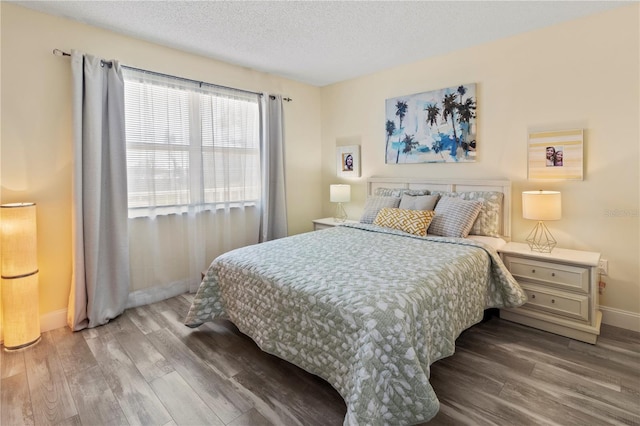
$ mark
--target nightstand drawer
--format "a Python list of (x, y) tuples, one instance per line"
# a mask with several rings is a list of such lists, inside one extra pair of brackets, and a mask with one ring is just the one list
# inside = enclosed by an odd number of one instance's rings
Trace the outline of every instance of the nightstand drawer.
[(589, 321), (589, 316), (588, 312), (589, 304), (589, 297), (577, 294), (556, 292), (547, 288), (523, 285), (523, 289), (528, 296), (528, 300), (523, 307), (530, 309), (540, 310), (569, 318), (577, 319), (585, 321)]
[(589, 269), (581, 267), (551, 263), (516, 257), (506, 255), (504, 262), (514, 277), (519, 280), (537, 282), (556, 287), (585, 293), (589, 293)]

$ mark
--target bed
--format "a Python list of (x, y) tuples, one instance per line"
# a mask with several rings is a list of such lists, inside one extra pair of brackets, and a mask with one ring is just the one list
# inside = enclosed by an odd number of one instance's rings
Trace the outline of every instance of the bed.
[[(325, 379), (342, 395), (348, 407), (344, 425), (413, 424), (428, 421), (438, 412), (439, 402), (429, 382), (430, 364), (455, 352), (455, 340), (462, 331), (481, 321), (485, 309), (493, 307), (515, 307), (524, 303), (525, 295), (503, 264), (494, 246), (481, 238), (417, 235), (375, 223), (352, 224), (293, 236), (232, 251), (220, 256), (210, 265), (184, 322), (192, 328), (216, 318), (228, 318), (263, 349)], [(493, 210), (489, 218), (504, 238), (509, 238), (510, 186), (508, 181), (450, 181), (386, 178), (370, 178), (367, 184), (369, 199), (400, 194), (438, 194), (443, 198), (478, 197), (477, 193), (501, 195), (498, 216)]]

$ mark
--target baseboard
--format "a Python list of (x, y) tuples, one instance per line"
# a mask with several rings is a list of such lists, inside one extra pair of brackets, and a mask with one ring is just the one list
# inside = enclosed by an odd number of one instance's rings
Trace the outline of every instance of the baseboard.
[(62, 309), (57, 311), (51, 312), (45, 314), (40, 316), (40, 324), (41, 332), (44, 332), (63, 327), (67, 326), (67, 309)]
[(126, 309), (155, 303), (164, 300), (189, 292), (192, 285), (198, 286), (199, 281), (192, 279), (185, 280), (171, 283), (164, 286), (157, 286), (129, 293), (127, 302)]
[(604, 306), (599, 306), (599, 308), (602, 313), (602, 323), (621, 328), (631, 330), (636, 332), (640, 332), (640, 314)]

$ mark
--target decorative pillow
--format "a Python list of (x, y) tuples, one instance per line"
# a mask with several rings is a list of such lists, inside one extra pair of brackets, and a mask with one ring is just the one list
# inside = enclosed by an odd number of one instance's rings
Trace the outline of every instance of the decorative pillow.
[(417, 195), (425, 195), (429, 193), (429, 191), (425, 189), (426, 190), (414, 190), (402, 188), (384, 188), (380, 187), (375, 190), (374, 193), (375, 196), (385, 196), (400, 197), (404, 194)]
[(496, 191), (480, 191), (458, 192), (434, 191), (431, 194), (438, 194), (442, 196), (457, 197), (466, 200), (475, 200), (483, 202), (482, 208), (478, 216), (469, 233), (471, 235), (478, 235), (496, 237), (501, 237), (501, 229), (503, 209), (503, 205), (504, 193)]
[(448, 237), (455, 237), (466, 238), (476, 219), (482, 207), (482, 201), (465, 200), (455, 197), (445, 196), (440, 199), (435, 208), (435, 216), (431, 222), (429, 229), (430, 234)]
[(368, 197), (365, 203), (364, 211), (360, 219), (360, 223), (366, 223), (371, 224), (374, 220), (381, 209), (387, 207), (393, 208), (397, 208), (400, 201), (400, 197), (384, 196), (371, 196), (373, 197)]
[(438, 195), (411, 195), (406, 193), (402, 195), (401, 200), (399, 206), (400, 209), (417, 210), (428, 210), (433, 211), (440, 196)]
[(420, 236), (426, 236), (430, 224), (434, 216), (434, 211), (420, 210), (409, 210), (397, 208), (382, 208), (377, 215), (373, 223), (379, 226), (400, 230), (404, 232)]

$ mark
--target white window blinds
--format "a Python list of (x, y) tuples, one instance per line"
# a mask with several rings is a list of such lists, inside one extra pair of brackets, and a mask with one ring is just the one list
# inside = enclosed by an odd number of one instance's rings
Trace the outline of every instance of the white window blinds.
[(260, 140), (259, 95), (196, 83), (188, 80), (166, 77), (125, 68), (125, 115), (126, 129), (129, 217), (135, 217), (186, 212), (192, 206), (203, 206), (206, 210), (226, 206), (254, 205), (260, 197)]

